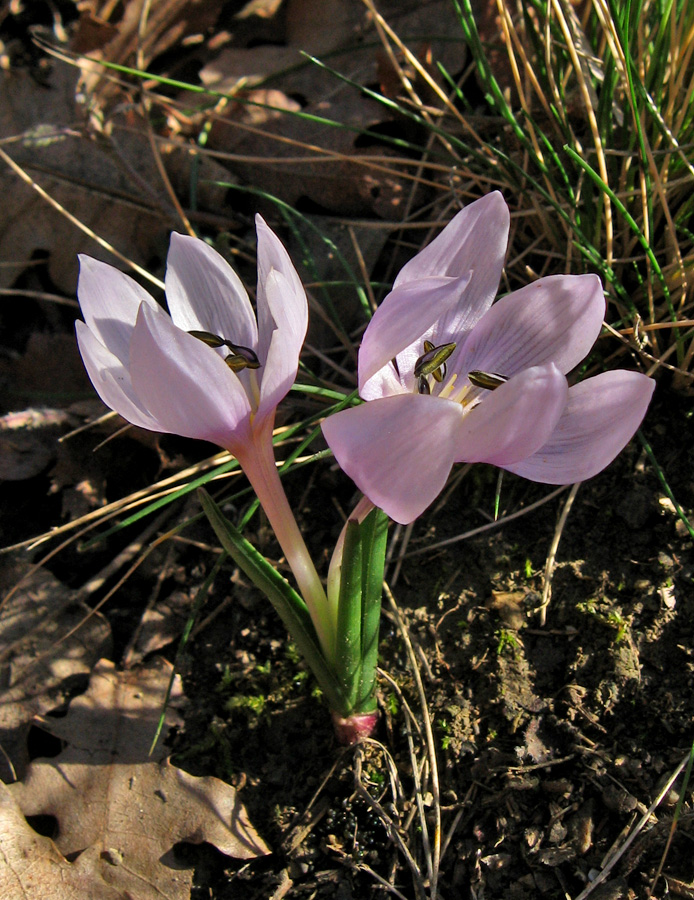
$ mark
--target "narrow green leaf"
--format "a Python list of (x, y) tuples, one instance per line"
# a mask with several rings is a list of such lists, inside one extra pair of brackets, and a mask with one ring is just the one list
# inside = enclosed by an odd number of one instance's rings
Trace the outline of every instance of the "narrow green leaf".
[(362, 628), (362, 541), (361, 526), (355, 521), (351, 520), (347, 522), (342, 560), (337, 621), (335, 655), (335, 668), (337, 676), (352, 704), (356, 699), (359, 674), (361, 670), (362, 654), (361, 632)]
[(369, 712), (376, 707), (375, 694), (376, 667), (378, 663), (378, 652), (382, 591), (387, 541), (388, 518), (382, 510), (376, 508), (369, 514), (361, 525), (362, 539), (362, 611), (361, 634), (361, 667), (356, 702), (356, 712)]
[(282, 619), (297, 647), (310, 666), (331, 708), (342, 715), (348, 715), (351, 711), (350, 705), (329, 663), (325, 658), (319, 644), (316, 632), (304, 601), (279, 573), (247, 540), (223, 514), (215, 502), (203, 489), (198, 494), (204, 510), (223, 547), (247, 576), (268, 598)]

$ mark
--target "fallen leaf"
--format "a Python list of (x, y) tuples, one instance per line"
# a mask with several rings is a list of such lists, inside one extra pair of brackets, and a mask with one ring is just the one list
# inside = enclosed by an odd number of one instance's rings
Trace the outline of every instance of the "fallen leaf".
[(490, 600), (485, 603), (486, 607), (496, 612), (505, 626), (516, 631), (523, 627), (527, 622), (524, 606), (527, 594), (523, 591), (492, 591)]
[[(165, 257), (170, 229), (182, 227), (160, 175), (142, 115), (129, 104), (109, 116), (96, 134), (87, 109), (77, 93), (77, 72), (66, 64), (54, 63), (45, 85), (39, 85), (23, 70), (0, 72), (0, 133), (5, 136), (4, 151), (52, 199), (132, 261), (146, 268)], [(51, 205), (5, 164), (0, 161), (0, 193), (13, 199), (0, 210), (0, 258), (14, 265), (0, 267), (0, 287), (10, 287), (35, 253), (48, 253), (47, 268), (52, 284), (67, 294), (74, 293), (78, 270), (77, 253), (84, 252), (113, 264), (117, 261)], [(218, 211), (226, 191), (205, 182), (219, 180), (223, 170), (211, 160), (197, 160), (186, 145), (161, 149), (160, 155), (174, 187), (185, 200), (196, 181), (195, 203), (200, 215), (210, 208)]]
[(366, 4), (355, 3), (349, 0), (289, 0), (286, 13), (287, 43), (313, 55), (324, 54), (354, 41), (361, 36), (369, 21), (370, 14)]
[(44, 409), (30, 409), (10, 413), (0, 418), (0, 480), (19, 481), (34, 477), (44, 470), (54, 458), (57, 430), (69, 423), (69, 417), (63, 410)]
[[(53, 200), (140, 265), (146, 265), (154, 254), (165, 249), (165, 229), (176, 221), (162, 191), (145, 133), (119, 140), (90, 140), (78, 130), (85, 127), (85, 110), (76, 101), (77, 72), (65, 65), (55, 64), (46, 85), (39, 85), (23, 70), (0, 74), (0, 132), (9, 138), (5, 151)], [(22, 268), (37, 251), (48, 252), (48, 272), (55, 286), (67, 294), (73, 292), (78, 273), (77, 252), (88, 252), (114, 262), (113, 257), (100, 248), (3, 163), (0, 169), (0, 190), (4, 196), (12, 196), (12, 203), (4, 206), (0, 215), (0, 258), (14, 262), (15, 266), (0, 269), (0, 286), (10, 287)]]
[(0, 773), (7, 781), (22, 776), (27, 761), (26, 738), (33, 718), (61, 705), (74, 685), (74, 677), (86, 675), (95, 663), (110, 647), (110, 627), (103, 617), (78, 600), (75, 594), (44, 569), (38, 568), (29, 574), (29, 564), (4, 557), (0, 569), (0, 592), (3, 596), (22, 579), (19, 589), (10, 595), (0, 609), (0, 684), (2, 688), (2, 702), (0, 706), (0, 745), (4, 753), (0, 754)]
[(60, 854), (52, 840), (36, 833), (29, 825), (7, 787), (0, 781), (0, 896), (5, 900), (107, 900), (123, 900), (122, 891), (96, 879), (89, 854), (82, 854), (75, 863), (70, 863)]
[(123, 664), (128, 667), (140, 662), (148, 655), (162, 648), (180, 636), (183, 631), (193, 605), (194, 599), (189, 591), (175, 590), (171, 594), (159, 599), (153, 607), (146, 609), (138, 626), (135, 634), (123, 657)]
[(55, 844), (66, 857), (91, 851), (97, 883), (102, 881), (140, 900), (183, 900), (189, 896), (193, 873), (180, 867), (172, 849), (177, 842), (212, 843), (224, 854), (244, 859), (267, 853), (267, 848), (254, 831), (234, 789), (215, 777), (193, 777), (163, 759), (165, 734), (182, 720), (173, 707), (183, 699), (180, 683), (177, 678), (165, 716), (165, 728), (153, 755), (147, 755), (160, 715), (172, 666), (162, 658), (142, 668), (119, 672), (110, 661), (101, 660), (93, 671), (88, 692), (72, 701), (66, 718), (40, 720), (40, 725), (68, 744), (57, 757), (32, 761), (24, 781), (9, 787), (25, 815), (55, 816), (60, 830)]
[[(78, 350), (74, 334), (52, 334), (37, 331), (31, 334), (23, 354), (18, 358), (0, 360), (0, 374), (8, 381), (3, 400), (10, 409), (18, 410), (27, 403), (55, 407), (68, 406), (77, 400), (91, 397), (93, 392)], [(66, 430), (79, 424), (77, 418), (65, 416), (62, 422), (46, 422), (42, 425), (62, 425)]]

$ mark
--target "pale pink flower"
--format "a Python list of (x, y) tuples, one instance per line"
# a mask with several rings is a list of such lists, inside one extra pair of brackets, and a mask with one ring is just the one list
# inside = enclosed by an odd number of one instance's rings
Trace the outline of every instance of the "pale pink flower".
[(469, 205), (423, 250), (405, 265), (366, 329), (359, 353), (359, 390), (365, 404), (334, 414), (323, 423), (324, 435), (338, 462), (369, 500), (402, 525), (413, 521), (439, 495), (455, 462), (487, 462), (541, 483), (562, 484), (586, 480), (607, 466), (631, 438), (644, 417), (655, 383), (641, 373), (620, 370), (603, 373), (569, 388), (566, 376), (588, 353), (600, 332), (606, 305), (598, 276), (547, 276), (493, 303), (501, 275), (509, 230), (509, 212), (502, 195), (496, 191)]
[[(252, 435), (271, 427), (276, 407), (296, 379), (299, 355), (306, 333), (308, 316), (305, 292), (285, 248), (263, 220), (257, 216), (258, 251), (257, 319), (245, 288), (234, 271), (215, 250), (196, 238), (173, 233), (167, 261), (166, 292), (169, 316), (137, 282), (109, 265), (81, 255), (78, 294), (85, 322), (77, 322), (77, 337), (82, 357), (93, 384), (103, 401), (132, 423), (143, 428), (211, 441), (235, 452), (252, 441)], [(235, 353), (228, 345), (213, 348), (188, 332), (209, 332), (256, 356), (259, 368), (244, 367), (234, 371), (224, 360)]]
[(307, 604), (323, 647), (332, 649), (333, 639), (325, 594), (288, 503), (277, 472), (272, 443), (275, 409), (294, 382), (308, 321), (308, 305), (303, 286), (284, 246), (259, 215), (256, 219), (258, 245), (257, 318), (240, 278), (218, 253), (201, 240), (173, 233), (167, 260), (165, 287), (170, 316), (133, 279), (107, 264), (81, 255), (78, 295), (85, 322), (76, 322), (77, 337), (84, 364), (101, 400), (129, 421), (146, 429), (210, 441), (224, 447), (237, 458), (263, 506)]

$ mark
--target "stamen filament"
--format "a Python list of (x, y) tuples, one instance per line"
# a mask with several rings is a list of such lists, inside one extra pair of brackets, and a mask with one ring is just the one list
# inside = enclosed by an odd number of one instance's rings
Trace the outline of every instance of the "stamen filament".
[(452, 393), (456, 382), (458, 377), (457, 373), (453, 373), (450, 378), (446, 384), (442, 389), (437, 396), (443, 399), (448, 399)]

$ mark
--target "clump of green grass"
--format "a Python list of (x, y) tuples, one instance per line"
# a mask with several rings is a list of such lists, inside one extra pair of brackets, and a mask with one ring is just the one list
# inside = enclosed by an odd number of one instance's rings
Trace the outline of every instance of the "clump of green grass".
[[(438, 153), (448, 152), (453, 176), (450, 183), (463, 199), (480, 191), (501, 186), (515, 210), (511, 252), (507, 266), (509, 283), (526, 283), (529, 277), (562, 272), (598, 271), (604, 281), (610, 304), (611, 333), (621, 340), (616, 353), (628, 346), (646, 369), (668, 368), (674, 372), (673, 384), (680, 389), (692, 389), (694, 353), (694, 234), (690, 225), (694, 206), (694, 167), (690, 160), (694, 137), (694, 7), (683, 0), (637, 0), (626, 4), (610, 0), (593, 0), (576, 7), (562, 0), (534, 0), (526, 5), (497, 0), (495, 20), (481, 31), (469, 0), (454, 0), (476, 83), (482, 88), (486, 110), (471, 106), (471, 70), (456, 76), (439, 67), (440, 80), (419, 66), (420, 79), (436, 90), (442, 115), (428, 123), (410, 94), (399, 103), (402, 112), (430, 127)], [(383, 29), (382, 33), (415, 68), (419, 63), (398, 37)]]

